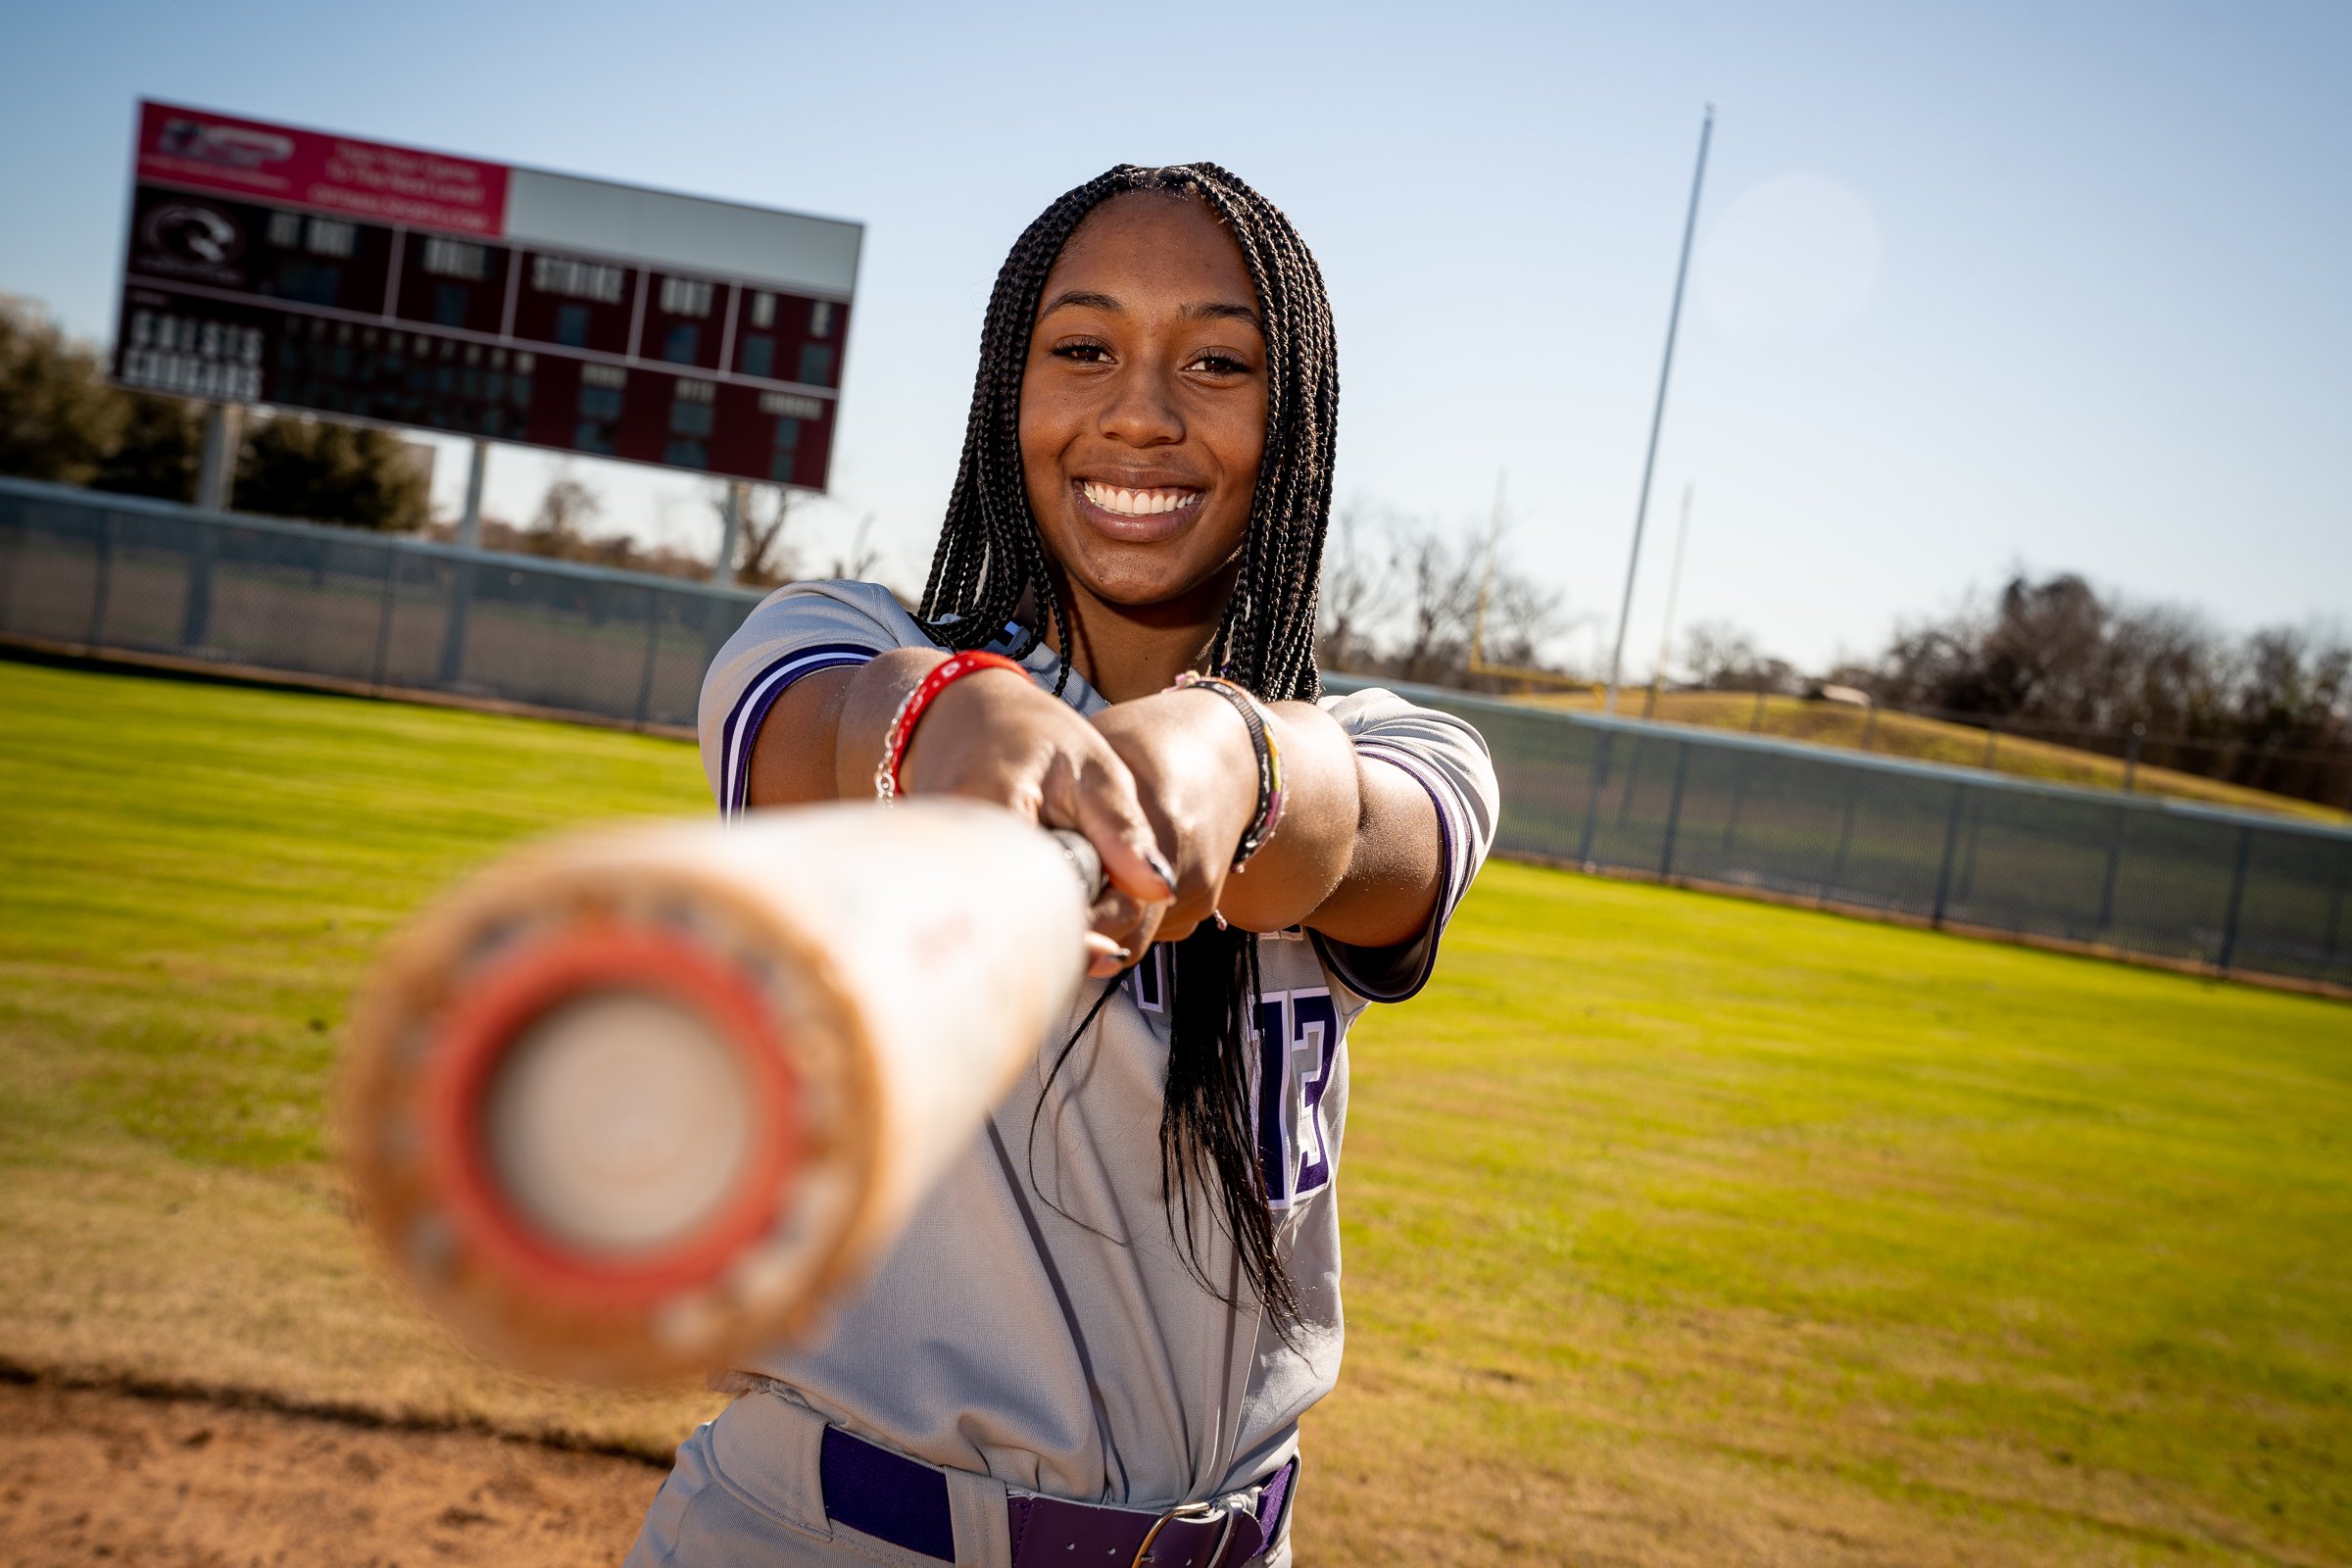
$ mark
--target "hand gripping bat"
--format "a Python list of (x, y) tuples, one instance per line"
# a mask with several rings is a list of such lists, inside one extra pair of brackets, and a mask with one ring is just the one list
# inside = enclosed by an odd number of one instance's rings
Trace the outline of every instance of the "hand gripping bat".
[(422, 1299), (483, 1351), (532, 1371), (619, 1385), (679, 1375), (807, 1331), (828, 1302), (868, 1272), (1068, 1007), (1087, 961), (1081, 944), (1102, 870), (1090, 845), (975, 802), (919, 801), (795, 808), (729, 825), (650, 824), (561, 839), (494, 862), (417, 917), (389, 947), (358, 1005), (341, 1079), (338, 1147), (364, 1218)]

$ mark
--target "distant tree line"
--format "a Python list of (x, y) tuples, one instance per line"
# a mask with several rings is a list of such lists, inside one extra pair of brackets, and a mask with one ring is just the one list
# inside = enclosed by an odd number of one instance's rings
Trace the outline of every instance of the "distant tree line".
[[(1691, 625), (1678, 641), (1681, 689), (1799, 695), (1847, 686), (1887, 707), (1998, 728), (2352, 809), (2352, 645), (2341, 631), (2279, 625), (2232, 636), (2190, 609), (2103, 594), (2080, 574), (2018, 572), (1990, 597), (1973, 596), (1949, 612), (1900, 622), (1880, 654), (1809, 675), (1734, 622), (1715, 618)], [(1530, 583), (1504, 548), (1420, 520), (1355, 507), (1335, 514), (1325, 553), (1318, 652), (1324, 668), (1473, 690), (1533, 691), (1590, 676), (1547, 652), (1568, 631), (1594, 618), (1569, 614), (1558, 592)]]
[[(194, 499), (203, 441), (202, 417), (196, 403), (115, 386), (108, 380), (105, 358), (94, 346), (69, 338), (30, 303), (0, 295), (0, 473), (180, 502)], [(426, 523), (429, 508), (428, 479), (402, 440), (390, 432), (300, 416), (278, 416), (246, 425), (229, 503), (234, 510), (390, 531), (412, 531)]]
[(1802, 693), (1834, 685), (1857, 689), (1886, 707), (2002, 729), (2352, 809), (2352, 646), (2341, 632), (2277, 625), (2234, 637), (2184, 606), (2137, 603), (2100, 591), (2080, 574), (2064, 572), (2039, 578), (2018, 571), (1991, 597), (1974, 596), (1944, 614), (1903, 621), (1876, 657), (1842, 662), (1813, 679), (1762, 650), (1754, 636), (1724, 620), (1693, 625), (1682, 643), (1690, 687), (1720, 691)]
[(107, 382), (105, 363), (95, 347), (69, 339), (28, 302), (0, 295), (0, 473), (184, 502), (194, 493), (202, 434), (194, 404), (118, 389)]
[(1806, 678), (1788, 661), (1766, 653), (1753, 635), (1728, 620), (1714, 619), (1691, 624), (1683, 639), (1685, 663), (1690, 672), (1690, 684), (1698, 689), (1735, 692), (1797, 694), (1806, 688)]
[(2019, 572), (1988, 601), (1971, 601), (1948, 614), (1901, 624), (1879, 657), (1832, 670), (1830, 679), (1861, 688), (1882, 704), (1985, 723), (2104, 735), (2102, 750), (2116, 751), (2135, 724), (2143, 731), (2145, 760), (2238, 783), (2336, 805), (2352, 804), (2352, 653), (2342, 633), (2277, 625), (2232, 637), (2183, 606), (2134, 603), (2099, 592), (2080, 574), (2062, 573), (2039, 579)]

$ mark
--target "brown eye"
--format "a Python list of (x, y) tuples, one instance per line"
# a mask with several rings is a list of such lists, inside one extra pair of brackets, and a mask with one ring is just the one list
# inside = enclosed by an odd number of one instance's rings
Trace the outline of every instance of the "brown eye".
[(1201, 369), (1213, 374), (1224, 376), (1250, 373), (1250, 366), (1229, 355), (1209, 350), (1197, 357), (1189, 368)]

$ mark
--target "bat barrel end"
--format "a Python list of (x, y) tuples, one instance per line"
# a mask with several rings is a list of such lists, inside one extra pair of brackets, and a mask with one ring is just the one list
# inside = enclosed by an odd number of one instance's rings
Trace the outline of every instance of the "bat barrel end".
[(705, 1366), (758, 1322), (788, 1312), (823, 1246), (807, 1199), (829, 1184), (810, 1180), (809, 1085), (774, 991), (790, 979), (768, 956), (674, 897), (648, 901), (561, 900), (518, 925), (511, 907), (460, 909), (382, 984), (364, 1012), (346, 1076), (345, 1152), (365, 1209), (399, 1268), (428, 1302), (487, 1349), (532, 1369), (611, 1383), (641, 1382)]

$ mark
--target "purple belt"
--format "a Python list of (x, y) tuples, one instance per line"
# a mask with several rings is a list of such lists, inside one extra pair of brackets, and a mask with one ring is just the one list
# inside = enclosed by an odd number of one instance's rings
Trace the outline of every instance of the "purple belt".
[[(1162, 1514), (1020, 1494), (1007, 1499), (1013, 1568), (1236, 1568), (1260, 1556), (1277, 1538), (1298, 1467), (1296, 1457), (1263, 1482), (1254, 1510), (1218, 1509), (1212, 1504), (1184, 1504)], [(820, 1470), (826, 1512), (831, 1519), (913, 1552), (951, 1562), (956, 1557), (946, 1476), (935, 1468), (828, 1426), (821, 1437)]]

